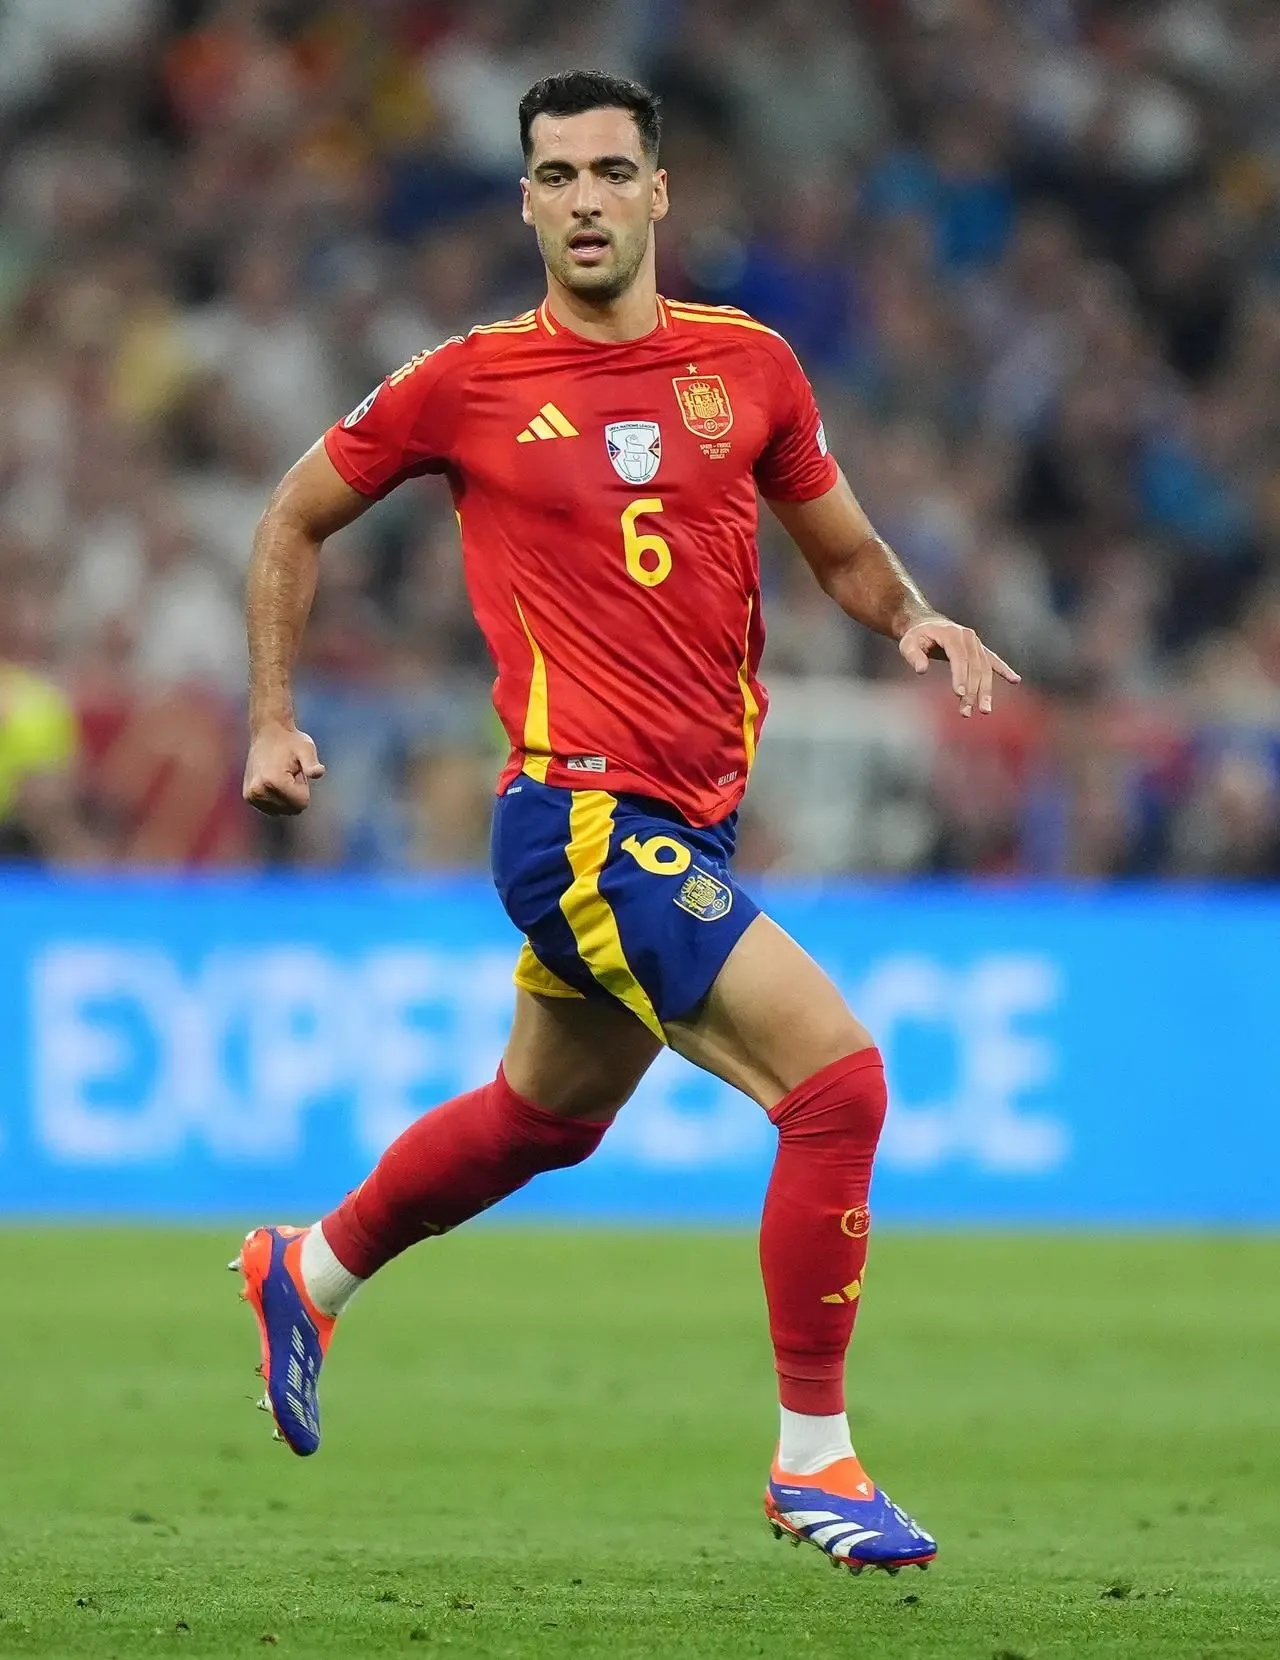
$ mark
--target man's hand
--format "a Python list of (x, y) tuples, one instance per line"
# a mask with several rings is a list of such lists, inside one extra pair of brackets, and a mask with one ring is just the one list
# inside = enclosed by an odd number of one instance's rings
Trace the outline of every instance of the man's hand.
[(325, 771), (311, 737), (292, 726), (273, 723), (261, 728), (252, 739), (244, 776), (243, 795), (246, 802), (268, 816), (298, 815), (310, 804), (311, 782), (323, 776)]
[(994, 675), (998, 674), (1013, 685), (1019, 683), (1021, 677), (985, 646), (973, 630), (939, 616), (917, 622), (905, 631), (898, 642), (901, 654), (918, 674), (926, 671), (930, 656), (946, 659), (950, 663), (953, 690), (959, 701), (959, 711), (962, 716), (971, 717), (976, 702), (981, 713), (991, 713)]

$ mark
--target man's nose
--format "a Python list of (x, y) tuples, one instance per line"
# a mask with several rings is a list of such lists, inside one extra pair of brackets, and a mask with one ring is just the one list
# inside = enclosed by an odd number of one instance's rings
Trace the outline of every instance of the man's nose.
[(584, 171), (579, 174), (575, 183), (572, 210), (575, 215), (584, 218), (592, 217), (600, 213), (602, 207), (599, 186), (599, 182), (591, 172)]

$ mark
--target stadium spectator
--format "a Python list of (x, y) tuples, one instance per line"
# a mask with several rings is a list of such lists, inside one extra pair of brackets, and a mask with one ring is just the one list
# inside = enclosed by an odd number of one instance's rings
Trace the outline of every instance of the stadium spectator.
[(47, 607), (37, 587), (9, 589), (0, 617), (0, 859), (54, 863), (84, 862), (92, 853), (92, 842), (82, 823), (76, 798), (76, 767), (80, 746), (77, 718), (68, 697), (37, 666), (47, 627)]

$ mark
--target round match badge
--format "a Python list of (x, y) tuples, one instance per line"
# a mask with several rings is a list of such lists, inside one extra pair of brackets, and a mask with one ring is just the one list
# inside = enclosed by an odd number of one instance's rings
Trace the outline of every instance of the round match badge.
[(656, 474), (661, 458), (661, 435), (658, 423), (653, 421), (634, 420), (607, 424), (605, 428), (605, 440), (610, 460), (616, 472), (628, 483), (638, 485), (648, 483)]
[(343, 419), (341, 424), (344, 429), (353, 428), (369, 411), (376, 399), (381, 389), (381, 384), (372, 390), (365, 399)]

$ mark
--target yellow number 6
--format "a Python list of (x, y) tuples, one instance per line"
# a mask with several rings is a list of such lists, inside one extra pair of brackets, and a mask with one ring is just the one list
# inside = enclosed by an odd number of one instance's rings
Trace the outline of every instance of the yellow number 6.
[[(636, 534), (635, 522), (639, 515), (663, 512), (663, 504), (660, 498), (643, 498), (632, 502), (621, 515), (626, 565), (629, 576), (646, 587), (656, 587), (668, 577), (672, 568), (672, 557), (669, 546), (663, 537), (655, 533)], [(644, 564), (644, 554), (651, 554), (656, 562), (650, 565)]]
[(641, 844), (633, 833), (621, 843), (622, 850), (631, 853), (643, 870), (656, 875), (680, 875), (690, 866), (692, 856), (688, 848), (673, 838), (661, 834), (652, 837)]

